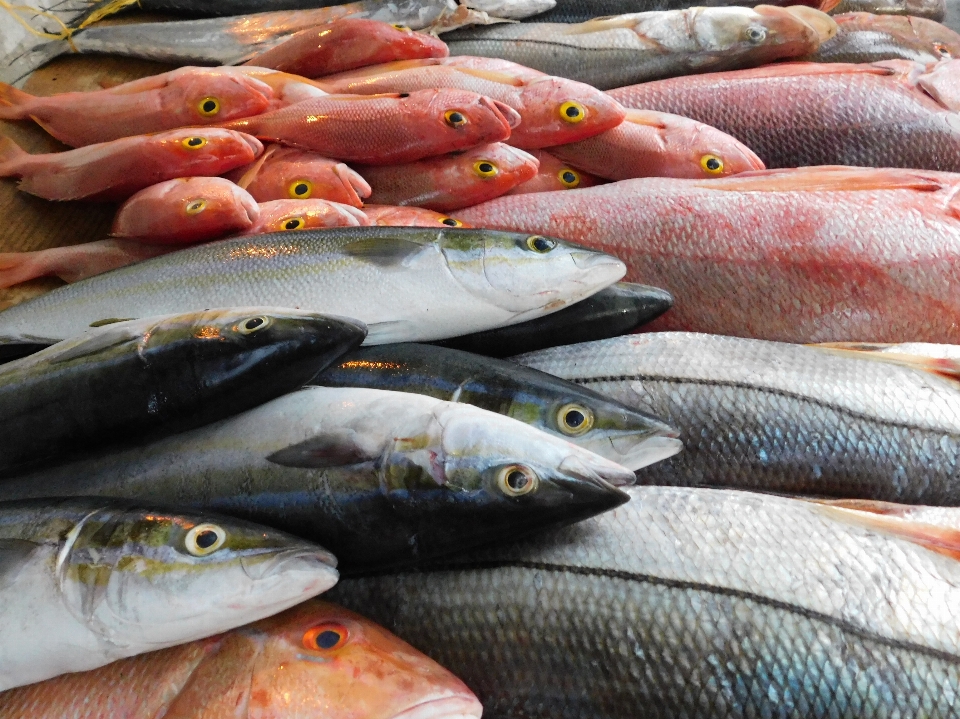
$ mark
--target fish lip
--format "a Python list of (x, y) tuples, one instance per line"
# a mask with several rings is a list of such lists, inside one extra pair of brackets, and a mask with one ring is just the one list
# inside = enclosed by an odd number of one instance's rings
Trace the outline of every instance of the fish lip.
[(337, 565), (337, 558), (327, 550), (318, 547), (309, 549), (304, 548), (279, 551), (267, 561), (255, 563), (249, 560), (263, 556), (261, 554), (254, 557), (242, 557), (239, 562), (245, 574), (254, 581), (268, 579), (287, 569), (288, 565), (294, 562), (300, 562), (306, 565), (320, 565), (334, 571)]
[(600, 461), (594, 461), (589, 464), (585, 463), (580, 456), (572, 454), (564, 458), (558, 466), (559, 471), (572, 476), (572, 480), (561, 477), (556, 477), (552, 480), (557, 483), (565, 483), (572, 489), (574, 482), (581, 491), (586, 488), (593, 490), (600, 490), (605, 493), (618, 492), (617, 487), (635, 484), (635, 477), (633, 472), (609, 459), (597, 457)]
[(480, 719), (483, 707), (477, 698), (472, 696), (451, 696), (439, 698), (429, 698), (394, 715), (389, 719)]
[(647, 437), (638, 441), (632, 441), (629, 435), (625, 434), (610, 436), (606, 438), (613, 451), (602, 454), (613, 461), (635, 472), (646, 467), (669, 458), (680, 452), (684, 446), (682, 441), (676, 436), (669, 436), (661, 434)]
[(485, 97), (480, 98), (481, 104), (485, 105), (493, 112), (512, 130), (521, 125), (521, 115), (513, 108), (502, 102)]
[(254, 158), (258, 158), (264, 151), (264, 147), (261, 141), (255, 137), (246, 133), (241, 132), (237, 132), (252, 150), (254, 154)]

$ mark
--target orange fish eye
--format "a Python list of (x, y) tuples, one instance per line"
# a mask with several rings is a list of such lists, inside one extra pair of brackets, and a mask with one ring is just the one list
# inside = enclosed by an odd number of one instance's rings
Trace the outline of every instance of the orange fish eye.
[(299, 179), (292, 182), (288, 187), (288, 194), (291, 199), (306, 199), (312, 196), (313, 188), (313, 183), (305, 179)]
[(711, 175), (718, 175), (722, 173), (724, 168), (724, 164), (721, 158), (712, 154), (706, 154), (700, 158), (700, 165), (705, 172)]
[(215, 115), (220, 111), (221, 107), (220, 101), (214, 97), (205, 97), (198, 103), (197, 108), (200, 114), (205, 117), (210, 117)]
[(481, 160), (474, 163), (473, 168), (474, 172), (480, 177), (485, 179), (493, 177), (497, 175), (499, 171), (497, 165), (487, 160)]
[(581, 104), (574, 101), (567, 101), (560, 106), (559, 113), (561, 119), (572, 124), (578, 123), (585, 119), (585, 110)]
[(207, 139), (203, 137), (193, 136), (180, 141), (183, 147), (189, 149), (197, 149), (201, 148), (207, 144)]
[(454, 218), (448, 217), (444, 217), (439, 221), (443, 224), (452, 227), (459, 227), (464, 226), (462, 222)]
[(463, 113), (457, 110), (447, 110), (444, 115), (445, 120), (448, 125), (455, 128), (459, 128), (467, 124), (467, 118)]
[(401, 24), (392, 24), (392, 27), (403, 32), (412, 32), (411, 28), (405, 25)]
[(296, 230), (300, 229), (304, 227), (305, 223), (304, 219), (301, 217), (295, 217), (293, 218), (289, 218), (284, 221), (282, 227), (283, 230)]
[(940, 57), (948, 59), (952, 57), (952, 56), (948, 49), (944, 44), (940, 43), (935, 43), (933, 47), (934, 49)]
[(575, 188), (580, 184), (581, 179), (579, 174), (575, 171), (569, 168), (563, 168), (558, 172), (557, 176), (559, 180), (565, 187), (570, 189)]
[(199, 198), (187, 202), (185, 208), (185, 212), (189, 215), (195, 215), (200, 213), (206, 208), (208, 203), (205, 199)]
[(349, 635), (346, 627), (338, 623), (329, 622), (309, 628), (302, 637), (302, 644), (306, 649), (314, 651), (330, 651), (341, 648), (347, 641)]

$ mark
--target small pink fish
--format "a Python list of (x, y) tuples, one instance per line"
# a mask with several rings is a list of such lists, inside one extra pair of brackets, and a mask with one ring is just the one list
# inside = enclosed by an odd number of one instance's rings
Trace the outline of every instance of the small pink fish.
[(284, 199), (302, 199), (319, 198), (359, 207), (363, 206), (362, 198), (370, 197), (372, 189), (361, 175), (344, 164), (313, 152), (271, 144), (258, 162), (231, 172), (225, 176), (243, 187), (259, 202)]
[(177, 70), (94, 92), (73, 92), (44, 97), (33, 96), (0, 82), (0, 120), (34, 120), (52, 136), (68, 145), (75, 147), (188, 126), (210, 125), (267, 111), (275, 94), (268, 84), (245, 74), (240, 68), (212, 68), (184, 67)]
[(319, 83), (301, 76), (266, 68), (254, 66), (224, 68), (222, 69), (239, 73), (269, 85), (274, 93), (273, 99), (266, 111), (272, 111), (316, 97), (323, 97), (329, 94)]
[(283, 144), (313, 151), (332, 158), (366, 164), (391, 164), (408, 162), (467, 148), (481, 143), (505, 140), (520, 121), (519, 115), (507, 105), (471, 92), (453, 89), (425, 89), (416, 92), (373, 96), (332, 96), (316, 98), (276, 111), (227, 123), (222, 126)]
[(616, 128), (579, 142), (550, 148), (556, 157), (579, 169), (610, 180), (619, 180), (646, 177), (706, 178), (721, 177), (748, 171), (765, 169), (763, 162), (747, 147), (734, 138), (708, 125), (673, 114), (641, 110), (628, 110), (625, 121)]
[(134, 240), (111, 239), (28, 252), (0, 253), (0, 288), (7, 288), (20, 283), (46, 276), (54, 276), (71, 283), (180, 249), (177, 245), (154, 245), (141, 243)]
[(510, 76), (517, 80), (524, 82), (547, 76), (546, 73), (504, 59), (472, 56), (466, 55), (455, 56), (443, 58), (439, 63), (445, 66), (456, 67), (481, 71), (488, 71)]
[(254, 235), (285, 231), (338, 227), (365, 226), (373, 224), (364, 212), (354, 207), (347, 205), (320, 199), (288, 200), (276, 200), (259, 204), (259, 217), (253, 225), (238, 234), (243, 235)]
[(181, 178), (160, 183), (142, 190), (134, 195), (121, 206), (115, 217), (111, 232), (113, 237), (130, 238), (149, 244), (188, 244), (215, 239), (250, 228), (259, 219), (259, 209), (255, 200), (243, 189), (223, 178)]
[(369, 200), (376, 204), (417, 206), (441, 212), (447, 212), (480, 203), (499, 196), (536, 175), (539, 163), (532, 155), (503, 143), (493, 143), (472, 148), (465, 152), (430, 158), (413, 163), (385, 166), (359, 166), (358, 170), (374, 188)]
[(232, 131), (215, 128), (192, 128), (124, 138), (57, 153), (30, 155), (18, 147), (12, 140), (0, 137), (0, 177), (20, 177), (19, 190), (51, 200), (92, 200), (115, 201), (125, 199), (140, 190), (163, 181), (181, 177), (202, 176), (215, 176), (251, 162), (264, 150), (261, 144), (255, 137)]
[(507, 194), (513, 195), (540, 192), (558, 191), (590, 187), (600, 184), (604, 184), (604, 180), (588, 173), (573, 168), (555, 157), (544, 150), (537, 150), (532, 153), (537, 159), (539, 163), (538, 173), (531, 179), (511, 189)]
[(417, 207), (406, 207), (379, 205), (366, 205), (362, 210), (373, 223), (380, 226), (457, 227), (471, 228), (472, 226), (455, 218), (429, 210)]
[(346, 18), (296, 33), (280, 44), (253, 57), (245, 64), (272, 68), (310, 78), (314, 78), (377, 64), (410, 59), (446, 57), (449, 53), (446, 43), (428, 34), (413, 31), (405, 27), (368, 19)]

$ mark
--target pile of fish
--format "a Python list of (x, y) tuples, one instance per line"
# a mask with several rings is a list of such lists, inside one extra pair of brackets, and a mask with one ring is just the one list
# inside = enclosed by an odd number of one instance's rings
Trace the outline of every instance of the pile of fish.
[[(169, 22), (97, 23), (134, 3), (107, 0), (35, 9), (59, 34), (9, 11), (42, 40), (17, 41), (0, 68), (0, 119), (32, 122), (70, 149), (34, 156), (0, 136), (0, 174), (43, 201), (117, 203), (111, 235), (91, 243), (0, 256), (0, 287), (52, 274), (65, 284), (0, 314), (0, 719), (156, 719), (163, 717), (349, 719), (569, 719), (960, 716), (960, 34), (943, 26), (945, 6), (914, 2), (689, 7), (683, 0), (522, 0), (362, 2), (325, 7), (301, 0), (140, 0), (139, 9), (189, 16)], [(101, 90), (37, 97), (15, 86), (39, 65), (70, 50), (165, 60), (172, 70)]]

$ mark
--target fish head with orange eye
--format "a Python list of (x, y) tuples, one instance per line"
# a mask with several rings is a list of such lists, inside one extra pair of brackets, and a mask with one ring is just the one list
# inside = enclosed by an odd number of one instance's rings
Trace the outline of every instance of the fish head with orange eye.
[(198, 125), (215, 124), (259, 114), (265, 112), (274, 98), (274, 92), (269, 85), (255, 78), (236, 72), (234, 68), (182, 68), (161, 91), (163, 107), (183, 119), (184, 124)]
[(522, 86), (520, 95), (523, 106), (521, 112), (522, 122), (509, 140), (512, 145), (525, 149), (534, 149), (576, 142), (596, 135), (618, 126), (625, 119), (625, 111), (617, 101), (597, 89), (583, 83), (556, 77), (545, 76), (531, 80)]
[(281, 614), (243, 629), (245, 634), (256, 637), (261, 650), (253, 666), (249, 696), (249, 716), (295, 716), (301, 719), (393, 719), (398, 716), (480, 718), (483, 707), (464, 683), (438, 664), (373, 622), (333, 604), (312, 600)]

